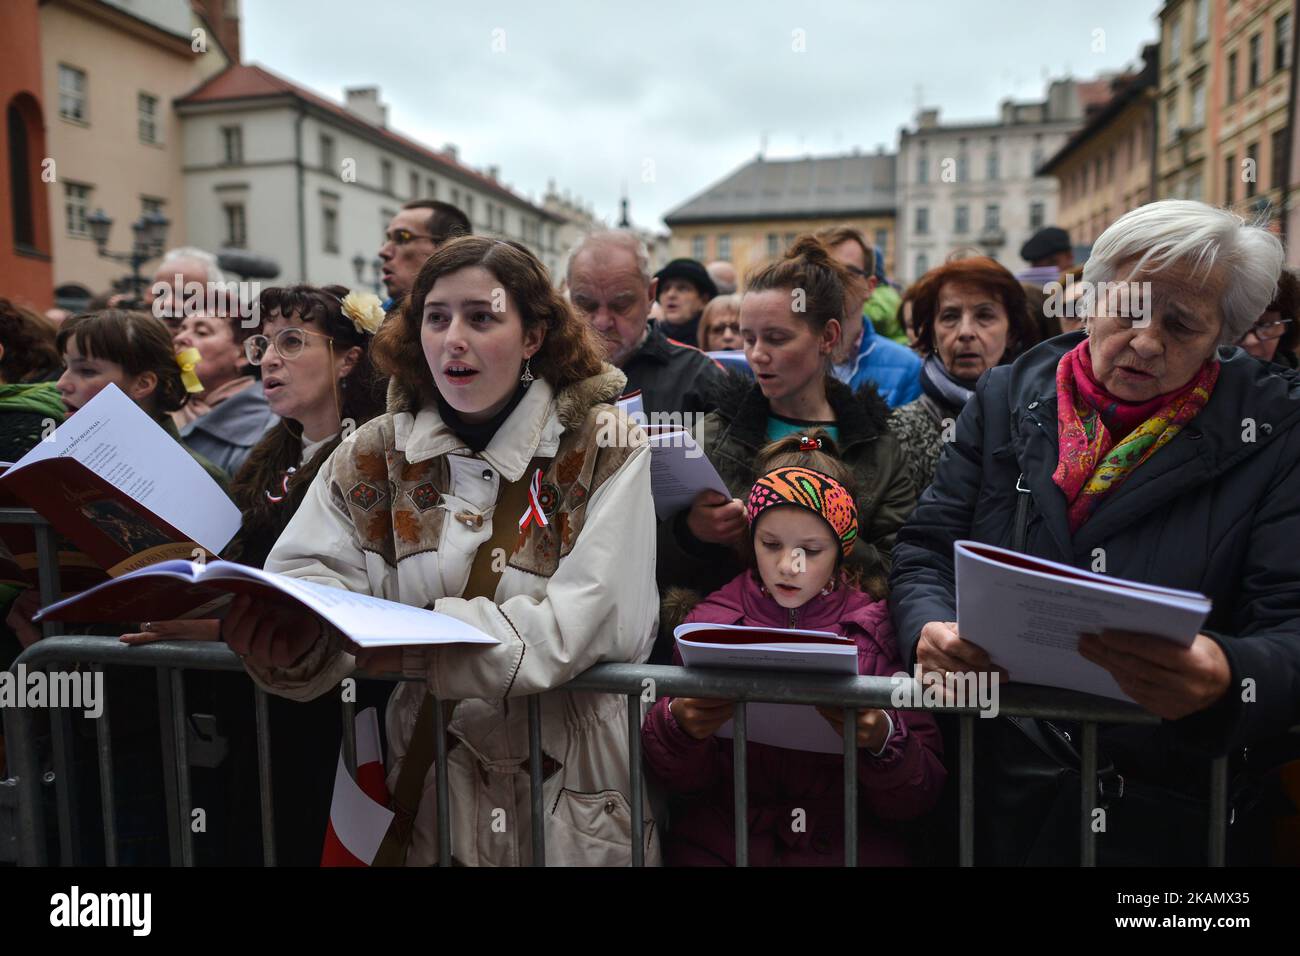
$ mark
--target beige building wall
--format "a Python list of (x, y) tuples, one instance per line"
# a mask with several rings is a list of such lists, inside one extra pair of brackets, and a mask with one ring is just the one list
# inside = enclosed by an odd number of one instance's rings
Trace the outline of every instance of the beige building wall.
[(1158, 175), (1158, 198), (1180, 198), (1213, 201), (1217, 171), (1214, 129), (1217, 124), (1215, 85), (1223, 82), (1221, 71), (1215, 69), (1217, 20), (1223, 0), (1169, 0), (1160, 11), (1160, 47)]
[(886, 275), (894, 276), (895, 217), (880, 216), (789, 220), (781, 219), (738, 222), (708, 222), (677, 226), (672, 229), (669, 254), (671, 258), (689, 257), (705, 262), (721, 259), (732, 262), (742, 280), (750, 269), (782, 254), (797, 235), (833, 225), (847, 225), (861, 230), (874, 248), (883, 239)]
[[(108, 291), (114, 280), (130, 274), (130, 266), (100, 257), (90, 236), (68, 231), (68, 184), (89, 187), (88, 211), (101, 209), (114, 220), (108, 244), (110, 251), (128, 251), (132, 240), (131, 224), (142, 215), (145, 199), (161, 201), (163, 214), (171, 221), (166, 240), (169, 247), (188, 243), (179, 123), (171, 102), (226, 65), (225, 56), (210, 42), (206, 53), (193, 52), (190, 37), (173, 37), (91, 0), (52, 0), (40, 6), (41, 46), (48, 148), (55, 165), (55, 181), (47, 184), (53, 240), (54, 285), (76, 283), (96, 294)], [(85, 121), (60, 116), (60, 64), (77, 68), (85, 73)], [(143, 143), (139, 131), (139, 93), (157, 97), (158, 143)], [(147, 279), (156, 265), (156, 260), (141, 267)]]
[[(1215, 200), (1250, 219), (1268, 213), (1272, 228), (1278, 228), (1287, 169), (1285, 159), (1288, 150), (1287, 111), (1290, 83), (1294, 10), (1292, 0), (1239, 0), (1226, 10), (1222, 48), (1224, 68), (1224, 97), (1219, 134), (1219, 168), (1216, 173)], [(1250, 73), (1251, 39), (1258, 37), (1259, 52), (1258, 83), (1252, 87)], [(1233, 62), (1234, 52), (1237, 69), (1234, 99), (1229, 101), (1227, 64)], [(1253, 156), (1254, 164), (1244, 163)]]
[(1074, 245), (1091, 245), (1110, 224), (1126, 212), (1151, 201), (1152, 169), (1150, 144), (1153, 133), (1151, 101), (1145, 94), (1128, 105), (1115, 119), (1076, 146), (1054, 172), (1060, 182), (1057, 224), (1067, 230)]

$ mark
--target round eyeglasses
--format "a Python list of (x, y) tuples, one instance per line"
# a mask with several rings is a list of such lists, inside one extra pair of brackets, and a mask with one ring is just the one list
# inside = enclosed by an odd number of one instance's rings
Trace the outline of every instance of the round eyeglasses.
[(260, 366), (273, 344), (281, 360), (293, 360), (301, 354), (306, 346), (308, 336), (319, 336), (332, 342), (332, 337), (319, 332), (293, 327), (277, 331), (271, 339), (262, 334), (255, 334), (244, 340), (244, 350), (247, 361), (253, 366)]
[(1242, 337), (1241, 342), (1249, 335), (1253, 333), (1258, 340), (1267, 341), (1279, 338), (1286, 332), (1286, 326), (1293, 320), (1287, 319), (1281, 319), (1275, 321), (1257, 324), (1247, 331)]

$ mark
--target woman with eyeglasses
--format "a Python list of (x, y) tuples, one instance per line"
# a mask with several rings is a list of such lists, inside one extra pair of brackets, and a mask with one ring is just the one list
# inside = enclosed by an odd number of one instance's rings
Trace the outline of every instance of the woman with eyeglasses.
[(1295, 369), (1300, 363), (1297, 357), (1297, 347), (1300, 343), (1300, 325), (1297, 321), (1297, 308), (1300, 304), (1300, 283), (1293, 272), (1284, 268), (1279, 276), (1277, 290), (1273, 300), (1253, 325), (1236, 344), (1256, 359), (1286, 368)]

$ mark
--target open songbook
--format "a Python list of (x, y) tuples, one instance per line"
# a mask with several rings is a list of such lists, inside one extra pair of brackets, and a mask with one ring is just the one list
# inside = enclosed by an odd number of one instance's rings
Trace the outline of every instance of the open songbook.
[[(674, 634), (683, 663), (686, 667), (714, 667), (785, 671), (835, 673), (851, 676), (858, 673), (857, 645), (854, 641), (829, 632), (716, 624), (692, 623), (676, 627)], [(843, 754), (843, 739), (811, 705), (758, 702), (746, 705), (747, 740), (782, 748), (824, 753)], [(715, 735), (726, 738), (733, 737), (733, 723), (729, 720)]]
[(298, 605), (332, 625), (358, 648), (459, 643), (497, 644), (498, 639), (448, 615), (326, 585), (229, 562), (215, 561), (208, 564), (174, 560), (161, 562), (105, 582), (85, 592), (43, 608), (35, 617), (35, 621), (122, 622), (208, 617), (239, 593), (270, 602)]
[(1009, 671), (1011, 681), (1066, 688), (1131, 701), (1107, 671), (1082, 657), (1077, 651), (1079, 636), (1109, 629), (1151, 634), (1154, 640), (1171, 640), (1188, 647), (1194, 640), (1211, 609), (1211, 601), (1201, 594), (1110, 577), (978, 542), (962, 540), (954, 543), (958, 629), (960, 636), (988, 652), (994, 664)]

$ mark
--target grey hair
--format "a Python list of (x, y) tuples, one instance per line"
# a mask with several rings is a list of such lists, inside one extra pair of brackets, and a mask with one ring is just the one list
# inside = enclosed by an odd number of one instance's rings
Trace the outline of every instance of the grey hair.
[(1225, 289), (1220, 305), (1224, 323), (1219, 344), (1234, 345), (1252, 326), (1273, 299), (1284, 260), (1284, 250), (1279, 238), (1261, 226), (1248, 224), (1240, 215), (1193, 200), (1162, 200), (1129, 211), (1108, 227), (1094, 243), (1082, 277), (1090, 289), (1103, 282), (1115, 282), (1121, 262), (1137, 260), (1131, 275), (1117, 281), (1129, 281), (1134, 275), (1154, 273), (1174, 263), (1186, 264), (1202, 274), (1202, 282), (1218, 269), (1225, 270)]
[(634, 254), (637, 264), (638, 270), (644, 282), (648, 286), (652, 278), (649, 252), (644, 242), (632, 231), (620, 229), (600, 229), (586, 233), (570, 253), (565, 269), (566, 285), (570, 279), (572, 264), (579, 254), (588, 248), (603, 245), (614, 245), (623, 247)]
[(168, 250), (163, 257), (159, 269), (164, 267), (173, 262), (181, 260), (191, 260), (203, 263), (210, 283), (219, 283), (223, 284), (227, 281), (223, 271), (220, 267), (217, 256), (205, 250), (195, 247), (178, 247)]

